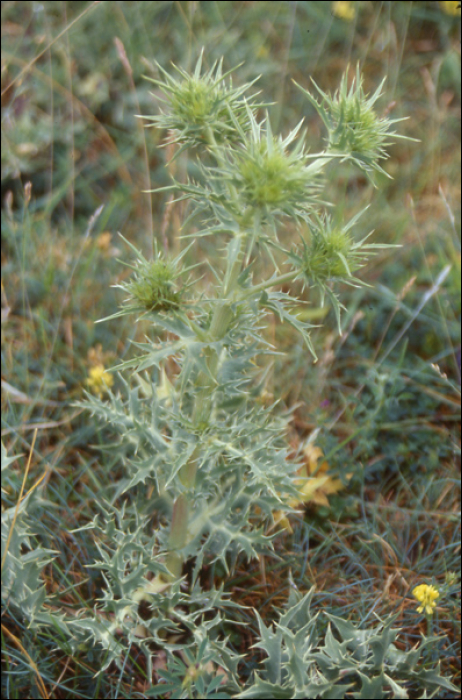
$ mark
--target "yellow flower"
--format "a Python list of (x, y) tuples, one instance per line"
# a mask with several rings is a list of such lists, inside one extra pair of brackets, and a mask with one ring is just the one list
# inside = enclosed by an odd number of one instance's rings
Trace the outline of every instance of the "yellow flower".
[(114, 380), (112, 375), (104, 369), (103, 364), (99, 364), (89, 369), (89, 376), (86, 380), (86, 383), (90, 388), (93, 391), (101, 397), (104, 391), (105, 391), (113, 385)]
[(446, 14), (455, 15), (460, 15), (460, 2), (457, 0), (454, 1), (450, 0), (440, 1), (440, 5), (442, 9)]
[(355, 18), (355, 10), (352, 6), (351, 2), (345, 1), (335, 1), (333, 5), (332, 11), (335, 16), (345, 20), (350, 21)]
[(436, 606), (436, 600), (440, 595), (438, 591), (433, 585), (422, 584), (414, 588), (412, 592), (414, 596), (421, 604), (417, 609), (420, 614), (425, 610), (427, 615), (433, 615), (433, 610)]

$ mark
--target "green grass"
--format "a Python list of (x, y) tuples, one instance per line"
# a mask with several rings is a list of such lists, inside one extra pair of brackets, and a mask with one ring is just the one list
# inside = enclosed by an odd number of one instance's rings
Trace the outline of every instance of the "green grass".
[[(333, 474), (343, 479), (345, 487), (324, 505), (310, 507), (294, 526), (294, 535), (280, 535), (274, 559), (248, 564), (239, 560), (228, 579), (217, 565), (204, 570), (211, 584), (221, 580), (236, 602), (255, 607), (266, 620), (287, 597), (288, 571), (302, 592), (316, 584), (315, 607), (371, 626), (375, 615), (397, 614), (404, 644), (413, 645), (427, 629), (425, 617), (418, 614), (410, 590), (421, 582), (443, 587), (447, 573), (459, 572), (460, 342), (460, 16), (446, 15), (438, 2), (351, 3), (357, 11), (352, 22), (333, 15), (331, 2), (201, 2), (4, 2), (2, 6), (2, 439), (9, 455), (20, 454), (4, 481), (2, 504), (15, 507), (30, 452), (32, 458), (24, 489), (37, 488), (28, 508), (35, 544), (60, 554), (40, 572), (51, 607), (69, 615), (94, 608), (105, 582), (89, 565), (98, 555), (90, 530), (71, 534), (97, 514), (95, 502), (111, 498), (120, 475), (114, 454), (96, 449), (110, 441), (110, 432), (71, 405), (81, 397), (89, 370), (99, 356), (107, 367), (131, 356), (130, 340), (144, 338), (125, 318), (94, 325), (96, 320), (115, 312), (122, 297), (110, 286), (127, 279), (127, 271), (116, 259), (128, 256), (118, 231), (150, 256), (153, 236), (177, 252), (184, 205), (175, 203), (167, 217), (166, 194), (146, 195), (142, 191), (168, 184), (167, 154), (157, 131), (144, 129), (135, 114), (155, 114), (158, 107), (142, 74), (152, 75), (155, 60), (167, 68), (170, 61), (190, 70), (204, 45), (207, 66), (224, 54), (226, 70), (244, 61), (235, 78), (244, 82), (260, 75), (261, 99), (277, 103), (270, 110), (274, 126), (285, 133), (305, 115), (312, 152), (319, 148), (323, 126), (291, 81), (308, 88), (311, 76), (324, 89), (335, 89), (346, 66), (360, 61), (369, 92), (387, 75), (381, 108), (396, 117), (409, 116), (399, 130), (422, 143), (397, 142), (386, 166), (394, 179), (380, 178), (377, 194), (361, 174), (346, 166), (335, 168), (329, 193), (346, 219), (373, 200), (367, 215), (358, 221), (358, 239), (375, 228), (374, 239), (403, 246), (381, 254), (361, 273), (372, 287), (340, 290), (347, 312), (339, 338), (332, 312), (325, 314), (315, 293), (309, 292), (307, 313), (324, 326), (311, 334), (320, 361), (315, 365), (295, 331), (274, 323), (271, 329), (278, 348), (285, 351), (268, 377), (267, 392), (295, 409), (290, 440), (295, 446), (314, 430)], [(123, 670), (94, 677), (101, 663), (99, 650), (72, 652), (58, 631), (33, 631), (5, 599), (2, 620), (2, 697), (132, 697), (148, 687), (143, 659), (133, 645)], [(456, 577), (432, 619), (432, 634), (441, 635), (432, 652), (457, 685), (460, 681), (460, 632), (459, 589)], [(242, 673), (246, 678), (260, 659), (253, 650), (255, 624), (249, 612), (250, 627), (231, 640), (238, 652), (248, 654)], [(214, 257), (216, 241), (198, 238), (188, 255), (191, 262)], [(178, 160), (176, 176), (180, 178), (185, 164)]]

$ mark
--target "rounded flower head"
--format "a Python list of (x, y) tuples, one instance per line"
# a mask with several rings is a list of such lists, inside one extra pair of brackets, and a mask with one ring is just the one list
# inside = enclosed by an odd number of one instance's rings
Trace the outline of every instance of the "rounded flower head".
[(314, 211), (308, 224), (310, 236), (302, 239), (302, 246), (297, 250), (287, 253), (294, 267), (298, 272), (298, 277), (302, 278), (307, 286), (317, 286), (321, 292), (323, 301), (326, 294), (332, 302), (340, 333), (341, 332), (340, 317), (341, 306), (329, 283), (333, 281), (341, 282), (354, 286), (367, 286), (365, 282), (355, 277), (353, 273), (363, 266), (367, 261), (368, 257), (376, 253), (378, 249), (393, 247), (386, 244), (370, 244), (366, 242), (372, 232), (357, 242), (350, 232), (365, 209), (356, 214), (347, 224), (340, 225), (334, 222), (329, 215), (318, 216)]
[(325, 162), (321, 158), (309, 163), (309, 157), (304, 150), (303, 135), (295, 142), (296, 137), (300, 130), (302, 122), (284, 139), (280, 136), (274, 137), (268, 117), (261, 123), (257, 122), (253, 113), (249, 110), (250, 131), (241, 134), (242, 144), (230, 155), (229, 170), (225, 173), (235, 187), (243, 204), (264, 214), (281, 213), (297, 217), (311, 210), (321, 188), (320, 173)]
[(343, 76), (339, 88), (333, 96), (325, 93), (312, 81), (322, 98), (321, 104), (309, 92), (298, 86), (308, 98), (322, 119), (328, 131), (328, 149), (332, 154), (341, 155), (351, 160), (368, 174), (375, 170), (389, 176), (379, 165), (378, 161), (388, 157), (386, 147), (390, 144), (389, 137), (413, 140), (389, 130), (391, 125), (402, 120), (379, 116), (374, 109), (375, 103), (381, 95), (385, 79), (380, 84), (372, 96), (368, 97), (364, 92), (359, 67), (357, 65), (356, 74), (348, 88), (347, 70)]
[(136, 255), (135, 264), (123, 263), (135, 271), (129, 281), (116, 286), (128, 293), (128, 297), (118, 315), (141, 311), (151, 311), (155, 313), (164, 312), (176, 312), (182, 308), (183, 300), (183, 295), (186, 285), (179, 287), (178, 280), (188, 271), (181, 266), (181, 260), (189, 248), (185, 248), (179, 255), (172, 259), (166, 259), (162, 253), (158, 252), (156, 245), (153, 258), (148, 261), (131, 243), (121, 236), (130, 247)]
[(330, 280), (340, 280), (347, 283), (360, 283), (352, 274), (365, 264), (368, 257), (375, 248), (385, 246), (369, 244), (364, 244), (367, 237), (359, 241), (355, 241), (350, 232), (357, 220), (364, 213), (364, 209), (346, 224), (342, 226), (334, 223), (329, 215), (320, 216), (313, 214), (312, 221), (309, 225), (310, 233), (309, 243), (303, 239), (302, 250), (297, 254), (290, 255), (308, 282), (322, 284)]
[(167, 311), (179, 309), (181, 298), (181, 293), (176, 290), (174, 285), (175, 277), (175, 272), (172, 265), (160, 258), (149, 261), (144, 261), (138, 266), (132, 279), (125, 285), (125, 289), (129, 294), (133, 302), (149, 311)]
[(114, 380), (112, 375), (106, 370), (102, 364), (98, 364), (89, 370), (89, 376), (86, 380), (87, 386), (96, 394), (101, 397), (104, 391), (112, 387)]
[(158, 98), (167, 105), (165, 113), (153, 116), (143, 116), (154, 125), (171, 131), (171, 141), (190, 146), (225, 142), (233, 139), (236, 133), (234, 119), (244, 127), (247, 125), (246, 103), (242, 96), (253, 83), (248, 83), (238, 88), (233, 88), (231, 79), (228, 83), (224, 80), (230, 72), (222, 74), (222, 60), (214, 63), (210, 70), (201, 74), (203, 51), (192, 75), (177, 66), (173, 66), (181, 78), (175, 79), (161, 67), (157, 65), (165, 79), (164, 81), (147, 78), (159, 86), (166, 98)]
[(414, 588), (412, 592), (414, 596), (421, 604), (416, 610), (420, 613), (424, 612), (428, 615), (433, 615), (433, 610), (436, 606), (436, 600), (440, 595), (438, 591), (433, 585), (422, 584)]

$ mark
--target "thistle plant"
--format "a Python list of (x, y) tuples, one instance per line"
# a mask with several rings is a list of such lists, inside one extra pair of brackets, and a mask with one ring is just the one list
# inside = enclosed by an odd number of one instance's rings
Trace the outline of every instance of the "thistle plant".
[(235, 120), (247, 128), (247, 109), (243, 95), (250, 88), (251, 83), (238, 88), (233, 88), (232, 79), (226, 80), (233, 70), (223, 74), (223, 58), (208, 71), (202, 73), (203, 51), (192, 75), (174, 65), (173, 67), (179, 77), (176, 79), (158, 64), (158, 69), (165, 79), (152, 81), (161, 89), (166, 97), (160, 99), (166, 106), (166, 111), (152, 117), (141, 116), (156, 126), (170, 131), (172, 142), (180, 143), (184, 147), (199, 146), (209, 142), (211, 135), (219, 143), (235, 140), (236, 134)]
[[(356, 275), (370, 255), (388, 246), (357, 237), (356, 224), (362, 211), (345, 224), (326, 211), (330, 204), (322, 200), (322, 186), (330, 163), (346, 159), (369, 172), (382, 169), (377, 162), (385, 157), (393, 120), (377, 117), (373, 107), (382, 87), (370, 99), (363, 92), (359, 70), (349, 90), (346, 74), (334, 99), (323, 94), (323, 104), (310, 97), (329, 131), (325, 150), (310, 155), (301, 122), (286, 137), (274, 135), (267, 112), (261, 119), (260, 106), (249, 93), (253, 83), (235, 88), (220, 62), (204, 73), (201, 56), (192, 75), (175, 67), (175, 78), (159, 66), (161, 79), (153, 81), (163, 94), (161, 114), (144, 117), (149, 126), (168, 130), (167, 142), (177, 144), (176, 157), (189, 148), (199, 177), (165, 187), (193, 204), (193, 216), (183, 223), (200, 220), (200, 228), (189, 236), (213, 236), (223, 247), (222, 259), (207, 261), (214, 281), (205, 289), (195, 266), (186, 266), (188, 246), (176, 258), (157, 250), (150, 261), (126, 240), (133, 257), (131, 279), (119, 285), (124, 295), (120, 310), (109, 318), (130, 314), (153, 325), (154, 337), (134, 343), (139, 353), (111, 370), (119, 370), (119, 389), (106, 385), (107, 400), (89, 394), (83, 405), (115, 429), (112, 449), (125, 474), (116, 484), (112, 502), (101, 505), (101, 514), (93, 523), (102, 558), (94, 564), (107, 581), (102, 616), (96, 625), (74, 620), (73, 629), (88, 630), (108, 652), (106, 664), (119, 660), (122, 643), (114, 638), (116, 630), (141, 646), (151, 664), (151, 642), (166, 649), (169, 666), (158, 694), (173, 692), (179, 697), (211, 697), (220, 683), (237, 692), (237, 658), (222, 639), (222, 622), (234, 606), (222, 589), (202, 591), (199, 575), (205, 562), (221, 561), (224, 571), (232, 567), (240, 554), (252, 559), (270, 551), (278, 531), (272, 526), (296, 511), (291, 504), (300, 502), (300, 458), (292, 456), (285, 437), (289, 416), (260, 400), (269, 358), (277, 351), (265, 339), (268, 311), (299, 331), (309, 352), (316, 359), (308, 324), (295, 315), (300, 298), (279, 288), (301, 279), (305, 288), (315, 287), (332, 302), (340, 328), (342, 306), (333, 287), (338, 281), (356, 286), (364, 283)], [(281, 232), (289, 227), (297, 228), (300, 244), (286, 248)], [(257, 252), (266, 272), (257, 275)], [(171, 680), (184, 672), (179, 689)], [(179, 662), (178, 649), (188, 650)]]
[(388, 138), (413, 140), (390, 130), (390, 126), (405, 119), (391, 119), (387, 116), (380, 117), (374, 109), (374, 105), (381, 95), (386, 78), (384, 78), (372, 96), (368, 97), (363, 91), (362, 80), (358, 64), (355, 77), (349, 86), (346, 72), (342, 78), (339, 89), (333, 96), (324, 92), (312, 81), (321, 98), (321, 103), (308, 91), (298, 86), (320, 115), (328, 131), (328, 150), (343, 154), (343, 159), (350, 160), (365, 172), (372, 181), (371, 172), (376, 171), (390, 177), (380, 165), (378, 161), (387, 158), (386, 148), (391, 142)]

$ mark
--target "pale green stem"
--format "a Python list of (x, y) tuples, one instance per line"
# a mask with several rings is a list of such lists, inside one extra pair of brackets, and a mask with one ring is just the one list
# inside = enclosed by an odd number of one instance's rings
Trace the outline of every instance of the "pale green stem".
[[(189, 538), (190, 505), (188, 492), (179, 495), (175, 501), (173, 507), (171, 528), (169, 536), (169, 552), (166, 558), (166, 564), (175, 579), (181, 576), (183, 563), (183, 556), (180, 550), (184, 548)], [(201, 336), (206, 336), (209, 342), (220, 340), (226, 333), (233, 316), (230, 299), (237, 285), (237, 281), (242, 267), (242, 259), (239, 253), (234, 260), (229, 260), (225, 278), (227, 280), (222, 291), (222, 298), (217, 300), (210, 325), (209, 330), (205, 332), (200, 328)], [(218, 358), (216, 351), (209, 347), (206, 357), (208, 371), (201, 372), (198, 378), (199, 390), (196, 397), (193, 415), (193, 422), (198, 427), (207, 423), (210, 417), (213, 405), (214, 379), (217, 370)], [(190, 492), (194, 490), (198, 465), (199, 447), (180, 471), (181, 482)], [(268, 288), (292, 281), (297, 275), (296, 270), (261, 283), (250, 290), (239, 294), (239, 299), (245, 299)], [(256, 217), (254, 236), (260, 224)]]
[(292, 272), (281, 275), (278, 277), (272, 278), (252, 287), (251, 289), (242, 293), (239, 298), (242, 300), (254, 295), (254, 294), (274, 286), (279, 286), (286, 283), (294, 280), (299, 273), (296, 271), (292, 271)]
[(176, 499), (173, 509), (171, 526), (168, 543), (170, 550), (166, 557), (166, 565), (172, 574), (173, 578), (176, 579), (180, 577), (182, 573), (183, 557), (179, 550), (183, 549), (187, 542), (187, 538), (189, 517), (189, 503), (186, 494), (182, 493)]
[[(180, 480), (188, 490), (177, 497), (173, 506), (171, 527), (168, 541), (169, 551), (166, 557), (166, 564), (175, 579), (180, 577), (182, 572), (183, 560), (182, 550), (188, 542), (190, 513), (189, 492), (194, 490), (198, 465), (199, 448), (197, 448), (180, 472)], [(225, 298), (235, 289), (242, 262), (238, 254), (234, 262), (229, 261), (226, 277), (228, 281), (223, 291), (223, 299), (217, 300), (207, 335), (209, 342), (220, 340), (226, 333), (233, 316), (231, 305)], [(196, 397), (193, 415), (193, 422), (198, 427), (208, 421), (213, 405), (214, 377), (217, 371), (218, 357), (215, 349), (209, 348), (206, 357), (208, 371), (201, 372), (198, 378), (200, 388)]]
[[(213, 147), (213, 155), (216, 159), (217, 163), (223, 168), (226, 164), (225, 159), (222, 154), (220, 147), (217, 145), (213, 131), (209, 126), (206, 130), (206, 134), (209, 145)], [(237, 201), (238, 197), (237, 192), (234, 186), (229, 185), (233, 201)]]
[(249, 240), (247, 251), (245, 258), (245, 264), (248, 265), (250, 260), (251, 254), (255, 243), (258, 239), (260, 235), (261, 231), (261, 221), (260, 212), (257, 208), (254, 214), (254, 223), (252, 235)]
[(223, 292), (223, 299), (229, 299), (236, 286), (239, 275), (241, 271), (242, 261), (238, 258), (235, 262), (231, 264), (230, 268), (229, 277), (224, 287)]
[(209, 145), (214, 148), (214, 155), (220, 165), (223, 165), (224, 161), (223, 157), (221, 155), (220, 150), (217, 145), (213, 131), (209, 126), (206, 130), (206, 135)]

